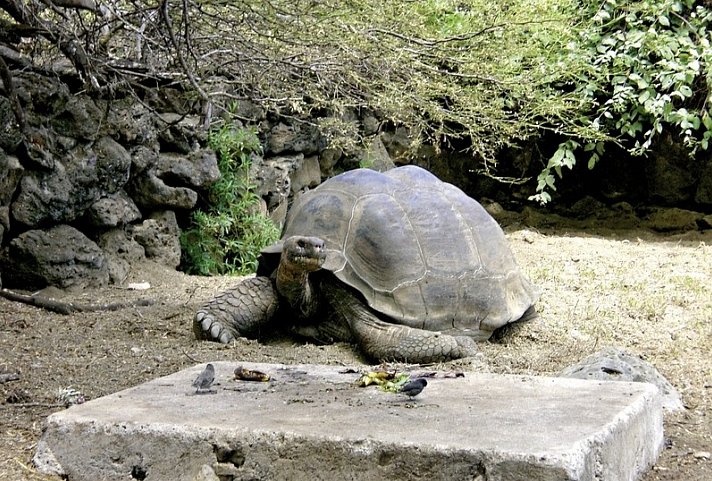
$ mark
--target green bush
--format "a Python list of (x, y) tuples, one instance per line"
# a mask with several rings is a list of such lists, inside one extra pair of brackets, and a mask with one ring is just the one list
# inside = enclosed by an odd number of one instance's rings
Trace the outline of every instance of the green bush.
[[(570, 57), (586, 60), (593, 68), (582, 71), (575, 84), (575, 93), (581, 105), (591, 106), (582, 110), (576, 123), (589, 129), (562, 142), (538, 178), (538, 193), (532, 198), (541, 202), (550, 200), (549, 190), (555, 190), (555, 173), (561, 178), (563, 167), (571, 168), (579, 157), (585, 157), (590, 168), (595, 167), (607, 144), (601, 139), (617, 143), (635, 155), (646, 155), (657, 136), (666, 130), (681, 138), (693, 155), (700, 149), (708, 149), (712, 132), (712, 119), (710, 115), (710, 85), (712, 81), (712, 49), (709, 28), (712, 21), (712, 11), (694, 0), (672, 1), (647, 0), (637, 1), (606, 0), (602, 2), (586, 2), (588, 8), (584, 10), (590, 20), (579, 25), (578, 40), (569, 46)], [(591, 132), (599, 132), (601, 136), (591, 136)]]
[(260, 212), (260, 199), (254, 192), (254, 186), (250, 175), (251, 155), (260, 152), (261, 146), (254, 131), (247, 129), (237, 129), (229, 121), (210, 133), (210, 145), (217, 153), (221, 178), (209, 188), (207, 207), (193, 211), (191, 225), (182, 235), (183, 262), (186, 272), (203, 275), (253, 273), (257, 267), (257, 258), (261, 249), (279, 238), (280, 232), (269, 217)]

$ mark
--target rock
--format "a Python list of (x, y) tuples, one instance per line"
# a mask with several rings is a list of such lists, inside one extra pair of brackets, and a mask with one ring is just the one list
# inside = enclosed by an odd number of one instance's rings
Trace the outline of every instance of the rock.
[(68, 97), (63, 109), (56, 112), (50, 119), (49, 124), (54, 133), (81, 140), (95, 140), (100, 133), (101, 123), (103, 113), (89, 96), (78, 96), (72, 95)]
[(585, 196), (577, 201), (571, 206), (570, 211), (573, 216), (580, 219), (591, 217), (595, 217), (602, 216), (605, 211), (608, 211), (608, 207), (602, 202), (590, 196)]
[(100, 199), (96, 202), (87, 210), (86, 215), (88, 220), (92, 225), (100, 227), (115, 227), (119, 225), (131, 223), (141, 218), (141, 214), (138, 208), (131, 198), (127, 195), (125, 191), (121, 190), (119, 192)]
[(116, 228), (108, 231), (100, 235), (98, 240), (98, 244), (105, 253), (111, 256), (115, 256), (125, 260), (131, 263), (138, 263), (146, 259), (144, 247), (135, 240), (131, 236), (127, 235), (124, 228)]
[(663, 407), (670, 411), (676, 411), (684, 408), (680, 395), (670, 382), (661, 375), (656, 368), (643, 360), (638, 356), (616, 347), (607, 347), (585, 358), (579, 362), (562, 370), (558, 375), (562, 377), (595, 380), (635, 382), (645, 382), (653, 384), (658, 387), (662, 395)]
[(667, 205), (672, 205), (691, 200), (697, 180), (693, 163), (688, 150), (681, 141), (677, 141), (671, 134), (663, 134), (655, 144), (648, 160), (645, 164), (645, 172), (647, 179), (648, 192), (651, 200), (655, 202), (660, 202)]
[(286, 201), (292, 191), (292, 184), (291, 177), (293, 172), (300, 168), (304, 160), (303, 153), (291, 156), (280, 156), (267, 159), (253, 158), (250, 175), (254, 179), (257, 186), (255, 193), (266, 200), (268, 210), (271, 211), (278, 208), (282, 203)]
[(384, 172), (395, 167), (395, 165), (387, 151), (380, 136), (375, 136), (361, 154), (359, 163), (362, 167), (366, 167), (380, 172)]
[(339, 148), (328, 148), (321, 151), (319, 160), (322, 176), (324, 178), (330, 177), (334, 175), (334, 168), (339, 161), (343, 155), (343, 150)]
[(13, 219), (27, 226), (35, 227), (48, 223), (60, 223), (74, 220), (80, 216), (99, 198), (115, 193), (125, 185), (129, 178), (131, 160), (127, 151), (110, 137), (103, 137), (92, 145), (82, 145), (56, 158), (51, 171), (38, 170), (27, 173), (21, 180), (19, 192), (11, 208)]
[(121, 284), (126, 280), (131, 269), (131, 265), (137, 265), (146, 259), (144, 247), (126, 234), (124, 228), (118, 228), (109, 230), (100, 236), (98, 242), (99, 247), (103, 250), (106, 256), (110, 278), (112, 283), (117, 284)]
[(305, 155), (315, 154), (318, 150), (319, 140), (319, 133), (316, 127), (302, 123), (295, 126), (279, 123), (271, 129), (266, 141), (266, 152), (272, 154), (295, 153), (301, 153)]
[(701, 228), (706, 229), (712, 229), (712, 214), (709, 214), (702, 217), (700, 224), (701, 224)]
[(408, 153), (411, 149), (412, 138), (410, 130), (404, 127), (397, 127), (393, 132), (384, 132), (381, 137), (382, 141), (390, 156), (396, 163), (403, 162), (407, 157)]
[(157, 144), (158, 137), (157, 130), (154, 124), (152, 114), (146, 106), (130, 98), (125, 104), (114, 102), (109, 109), (108, 122), (111, 126), (111, 130), (112, 134), (118, 141), (127, 146), (136, 145), (140, 146), (145, 145)]
[(22, 176), (24, 170), (16, 156), (11, 155), (7, 155), (0, 149), (0, 206), (9, 206), (13, 196)]
[(294, 169), (290, 174), (291, 191), (296, 193), (304, 190), (313, 188), (317, 186), (321, 183), (321, 172), (319, 164), (319, 160), (317, 156), (311, 156), (307, 157), (304, 157), (302, 161), (294, 163)]
[(174, 211), (168, 210), (154, 213), (139, 226), (135, 226), (133, 231), (135, 240), (144, 247), (147, 258), (172, 268), (176, 268), (180, 263), (181, 256), (180, 237), (180, 231)]
[(159, 151), (160, 147), (156, 144), (150, 144), (148, 145), (141, 145), (131, 148), (130, 152), (132, 160), (132, 168), (134, 176), (145, 172), (156, 167), (158, 161)]
[(162, 208), (181, 209), (190, 209), (195, 206), (199, 195), (193, 190), (186, 187), (172, 187), (167, 184), (153, 172), (147, 172), (134, 177), (127, 189), (129, 193), (137, 204), (148, 209)]
[(183, 116), (175, 113), (161, 114), (163, 122), (159, 124), (159, 128), (157, 132), (162, 151), (169, 152), (175, 152), (187, 154), (194, 150), (196, 133), (199, 122), (199, 117), (192, 115)]
[(652, 229), (663, 232), (672, 231), (698, 230), (698, 222), (701, 222), (705, 214), (688, 210), (677, 208), (653, 208), (646, 218), (646, 224)]
[(99, 287), (106, 285), (109, 280), (109, 271), (104, 253), (97, 245), (76, 229), (67, 225), (59, 225), (46, 230), (29, 230), (14, 238), (10, 243), (4, 261), (5, 266), (3, 273), (6, 285), (18, 286), (24, 289), (35, 290), (51, 285), (61, 288), (76, 288)]
[(197, 474), (193, 477), (191, 481), (220, 481), (220, 479), (213, 469), (209, 465), (205, 464), (200, 467), (200, 468)]
[(176, 183), (186, 186), (197, 188), (206, 188), (220, 178), (220, 172), (218, 166), (217, 157), (214, 151), (209, 149), (196, 149), (187, 154), (169, 153), (160, 153), (158, 156), (155, 174), (162, 179), (175, 179)]
[(361, 116), (361, 124), (363, 131), (364, 135), (374, 135), (378, 133), (381, 125), (381, 121), (370, 111), (366, 110)]

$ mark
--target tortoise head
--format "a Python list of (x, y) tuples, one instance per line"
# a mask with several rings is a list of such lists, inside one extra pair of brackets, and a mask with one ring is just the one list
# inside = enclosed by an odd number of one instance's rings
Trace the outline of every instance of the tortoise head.
[(297, 236), (291, 236), (284, 240), (282, 247), (281, 264), (286, 264), (291, 271), (312, 272), (317, 271), (322, 267), (326, 259), (326, 251), (323, 239), (315, 237)]

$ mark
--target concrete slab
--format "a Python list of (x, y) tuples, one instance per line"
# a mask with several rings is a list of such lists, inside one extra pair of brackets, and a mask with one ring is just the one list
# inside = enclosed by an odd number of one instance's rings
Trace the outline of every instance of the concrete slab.
[(70, 481), (97, 480), (343, 480), (614, 481), (635, 480), (655, 461), (663, 442), (661, 396), (651, 384), (536, 377), (469, 374), (459, 378), (432, 378), (423, 393), (413, 400), (372, 387), (359, 388), (353, 384), (358, 375), (339, 367), (242, 363), (244, 367), (268, 372), (273, 378), (269, 383), (237, 381), (232, 378), (238, 363), (216, 362), (216, 394), (195, 395), (191, 384), (204, 364), (50, 415), (34, 460), (40, 471), (66, 476)]

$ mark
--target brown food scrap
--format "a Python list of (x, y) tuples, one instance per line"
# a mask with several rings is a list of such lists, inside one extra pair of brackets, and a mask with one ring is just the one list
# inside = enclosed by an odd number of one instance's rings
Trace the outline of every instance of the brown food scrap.
[(267, 382), (270, 380), (270, 376), (267, 374), (260, 371), (254, 370), (249, 370), (240, 366), (235, 369), (234, 374), (236, 380), (248, 381)]

